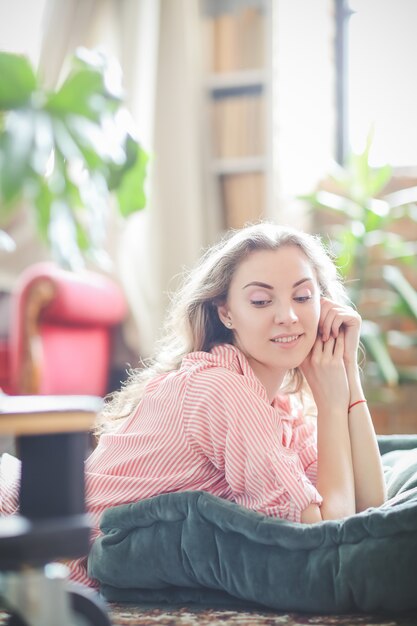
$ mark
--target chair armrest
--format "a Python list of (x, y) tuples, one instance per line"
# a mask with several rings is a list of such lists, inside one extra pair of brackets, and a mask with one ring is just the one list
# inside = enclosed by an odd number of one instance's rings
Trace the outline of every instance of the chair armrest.
[(41, 312), (43, 321), (73, 324), (110, 326), (121, 322), (127, 314), (127, 306), (122, 290), (113, 280), (98, 273), (85, 270), (81, 272), (75, 273), (60, 268), (51, 263), (37, 263), (26, 269), (20, 276), (13, 293), (13, 312), (16, 313), (16, 309), (25, 309), (27, 304), (32, 300), (36, 301)]
[(61, 269), (52, 263), (45, 262), (32, 265), (21, 274), (12, 293), (12, 321), (9, 342), (10, 366), (9, 389), (11, 393), (25, 394), (39, 393), (43, 368), (42, 343), (41, 337), (43, 324), (47, 325), (77, 328), (106, 329), (121, 322), (127, 314), (127, 304), (121, 289), (113, 280), (95, 272), (87, 271), (76, 273)]

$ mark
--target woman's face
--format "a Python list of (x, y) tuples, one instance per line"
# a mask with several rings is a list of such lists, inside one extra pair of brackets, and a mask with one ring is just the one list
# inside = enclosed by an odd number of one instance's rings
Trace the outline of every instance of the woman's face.
[(299, 247), (292, 245), (286, 245), (276, 250), (254, 251), (238, 266), (232, 279), (226, 303), (218, 308), (220, 320), (234, 332), (235, 345), (241, 349), (261, 381), (272, 374), (281, 383), (287, 371), (300, 365), (309, 353), (316, 339), (320, 312), (320, 292), (315, 273), (308, 259)]

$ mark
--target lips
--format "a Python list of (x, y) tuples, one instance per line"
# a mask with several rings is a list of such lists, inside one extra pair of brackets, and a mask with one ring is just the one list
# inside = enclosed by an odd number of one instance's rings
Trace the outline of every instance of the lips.
[(300, 336), (301, 335), (297, 334), (295, 335), (282, 335), (271, 339), (271, 342), (281, 344), (290, 344), (295, 342)]

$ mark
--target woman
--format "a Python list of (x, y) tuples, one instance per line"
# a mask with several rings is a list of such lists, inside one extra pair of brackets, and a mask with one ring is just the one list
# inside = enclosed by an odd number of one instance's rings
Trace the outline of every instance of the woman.
[[(207, 252), (196, 269), (189, 274), (176, 297), (154, 362), (148, 368), (134, 372), (125, 387), (113, 398), (102, 417), (99, 444), (86, 462), (87, 506), (94, 518), (95, 536), (103, 509), (168, 492), (201, 489), (262, 513), (304, 523), (343, 518), (371, 506), (378, 506), (386, 500), (383, 474), (373, 426), (362, 388), (357, 361), (360, 327), (360, 315), (348, 305), (334, 265), (317, 238), (285, 227), (264, 223), (238, 230)], [(77, 561), (72, 568), (73, 577), (86, 583), (85, 561)], [(308, 396), (315, 402), (316, 420), (305, 418)]]

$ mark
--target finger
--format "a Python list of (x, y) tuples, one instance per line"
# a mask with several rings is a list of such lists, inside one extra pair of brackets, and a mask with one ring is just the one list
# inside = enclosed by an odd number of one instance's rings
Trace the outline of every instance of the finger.
[(336, 340), (335, 339), (334, 351), (333, 353), (336, 358), (338, 358), (342, 359), (344, 354), (345, 344), (345, 336), (344, 332), (340, 332)]
[(322, 337), (323, 341), (327, 341), (330, 336), (336, 337), (337, 335), (338, 329), (340, 325), (336, 327), (335, 324), (335, 320), (338, 313), (333, 309), (329, 309), (322, 320), (320, 327)]
[(336, 307), (334, 306), (324, 314), (320, 322), (320, 328), (323, 340), (326, 341), (330, 336), (337, 337), (341, 327), (360, 329), (360, 316), (354, 311), (348, 307)]
[(335, 312), (335, 315), (331, 325), (330, 332), (331, 335), (336, 339), (339, 335), (341, 328), (344, 324), (344, 319), (342, 315), (341, 316), (339, 312)]
[(309, 367), (312, 359), (313, 358), (317, 357), (322, 351), (322, 347), (323, 343), (320, 337), (318, 335), (309, 353), (304, 360), (300, 365), (301, 370), (304, 372), (305, 369)]
[(312, 348), (311, 353), (311, 354), (315, 356), (320, 355), (323, 351), (324, 343), (321, 337), (321, 336), (318, 335)]
[(310, 364), (313, 361), (317, 363), (321, 361), (323, 353), (324, 345), (325, 345), (320, 336), (317, 336), (317, 337), (309, 355), (309, 360)]
[(332, 356), (334, 351), (335, 343), (336, 339), (334, 337), (330, 337), (324, 342), (323, 343), (323, 355), (327, 356)]
[(321, 298), (320, 305), (321, 305), (319, 323), (319, 331), (323, 340), (323, 341), (327, 341), (330, 336), (331, 326), (334, 316), (334, 311), (335, 303), (325, 298)]
[(338, 315), (342, 315), (344, 322), (348, 325), (355, 325), (360, 324), (361, 319), (359, 313), (352, 307), (348, 305), (343, 304), (334, 302), (326, 298), (322, 297), (320, 301), (321, 309), (321, 317), (320, 322), (325, 318), (329, 311), (333, 310), (337, 312)]

